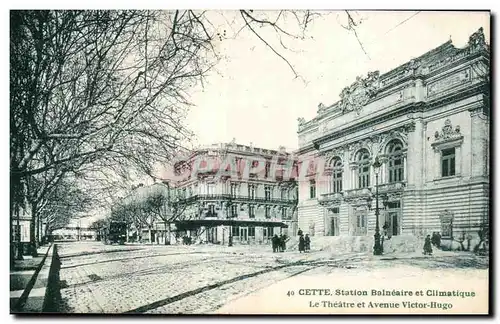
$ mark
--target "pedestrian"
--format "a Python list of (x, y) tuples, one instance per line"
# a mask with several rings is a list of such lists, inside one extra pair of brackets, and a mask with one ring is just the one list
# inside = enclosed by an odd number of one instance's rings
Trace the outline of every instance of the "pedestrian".
[(441, 235), (438, 231), (436, 234), (436, 247), (440, 249), (441, 241)]
[(283, 235), (282, 247), (282, 251), (283, 253), (286, 249), (286, 242), (289, 240), (286, 234)]
[(299, 253), (301, 253), (305, 251), (305, 240), (303, 235), (300, 235), (299, 240)]
[(310, 250), (310, 238), (308, 234), (306, 234), (304, 239), (305, 243), (305, 252), (309, 252)]
[(433, 232), (431, 238), (431, 244), (434, 246), (436, 246), (437, 242), (436, 244), (437, 233), (435, 232)]
[(299, 228), (298, 232), (297, 233), (297, 234), (299, 237), (303, 235), (303, 231)]
[(425, 241), (423, 249), (424, 250), (423, 253), (425, 255), (432, 255), (432, 250), (431, 239), (430, 235), (427, 235), (425, 239)]
[(272, 243), (273, 253), (276, 252), (278, 252), (279, 239), (276, 233), (272, 238)]

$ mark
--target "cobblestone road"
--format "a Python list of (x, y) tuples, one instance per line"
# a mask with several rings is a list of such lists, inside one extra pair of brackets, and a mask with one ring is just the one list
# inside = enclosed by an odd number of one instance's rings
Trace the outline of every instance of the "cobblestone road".
[[(431, 257), (423, 257), (417, 253), (410, 255), (374, 257), (366, 253), (343, 253), (335, 254), (318, 251), (306, 254), (300, 254), (296, 252), (273, 253), (265, 246), (243, 246), (225, 247), (200, 245), (196, 246), (174, 246), (140, 245), (110, 246), (95, 242), (59, 243), (59, 252), (62, 264), (60, 276), (62, 300), (59, 311), (70, 313), (109, 313), (192, 314), (217, 313), (227, 305), (239, 300), (246, 300), (244, 296), (255, 295), (269, 287), (295, 276), (322, 276), (333, 274), (339, 278), (351, 278), (354, 273), (369, 273), (376, 270), (393, 269), (398, 273), (392, 273), (388, 279), (411, 273), (420, 273), (424, 269), (439, 273), (448, 268), (454, 273), (461, 274), (464, 270), (471, 275), (484, 272), (488, 267), (488, 259), (465, 253), (443, 252)], [(400, 267), (409, 267), (412, 269), (398, 272)]]
[(182, 246), (144, 246), (136, 245), (114, 246), (104, 245), (97, 242), (60, 243), (59, 250), (62, 264), (60, 276), (62, 301), (59, 311), (71, 313), (161, 313), (166, 314), (185, 313), (208, 313), (214, 311), (226, 303), (282, 280), (317, 267), (314, 263), (321, 254), (275, 253), (270, 252), (268, 247), (255, 247), (250, 251), (250, 247)]

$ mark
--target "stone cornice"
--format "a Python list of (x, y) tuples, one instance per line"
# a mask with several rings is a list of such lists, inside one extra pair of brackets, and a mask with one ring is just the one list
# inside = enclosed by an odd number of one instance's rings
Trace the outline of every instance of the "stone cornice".
[[(342, 129), (320, 137), (312, 141), (312, 148), (315, 144), (320, 145), (328, 141), (354, 133), (362, 129), (370, 128), (372, 126), (389, 119), (393, 119), (404, 115), (410, 113), (422, 112), (431, 109), (437, 108), (457, 102), (464, 99), (481, 93), (481, 85), (476, 85), (464, 91), (458, 91), (448, 95), (440, 97), (428, 102), (409, 103), (396, 109), (367, 120), (347, 129)], [(299, 152), (305, 151), (309, 148), (307, 146), (300, 149)]]
[(405, 115), (410, 112), (418, 112), (424, 110), (425, 104), (423, 103), (410, 103), (396, 109), (377, 116), (371, 119), (364, 121), (352, 126), (347, 129), (344, 129), (327, 134), (312, 141), (315, 144), (320, 145), (328, 141), (354, 133), (360, 130), (369, 128), (381, 122), (399, 117)]
[(490, 46), (486, 43), (483, 28), (479, 28), (476, 32), (470, 35), (468, 44), (462, 48), (455, 47), (450, 40), (443, 44), (381, 75), (377, 71), (368, 73), (366, 78), (357, 77), (355, 82), (345, 88), (340, 95), (341, 99), (331, 105), (327, 106), (320, 104), (315, 118), (307, 122), (303, 118), (299, 118), (299, 125), (298, 134), (305, 132), (319, 126), (317, 121), (327, 118), (331, 118), (330, 114), (337, 112), (338, 108), (344, 113), (355, 111), (359, 112), (363, 107), (388, 95), (386, 91), (391, 92), (400, 85), (410, 80), (415, 80), (420, 79), (425, 81), (463, 64), (467, 62), (471, 62), (477, 58), (481, 60), (489, 61), (490, 53)]

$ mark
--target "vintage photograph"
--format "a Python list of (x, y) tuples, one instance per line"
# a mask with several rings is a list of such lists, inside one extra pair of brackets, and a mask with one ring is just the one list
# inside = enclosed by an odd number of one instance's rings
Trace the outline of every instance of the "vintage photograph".
[(490, 314), (490, 220), (490, 92), (490, 11), (262, 10), (143, 10), (10, 10), (10, 114), (10, 314), (230, 314)]

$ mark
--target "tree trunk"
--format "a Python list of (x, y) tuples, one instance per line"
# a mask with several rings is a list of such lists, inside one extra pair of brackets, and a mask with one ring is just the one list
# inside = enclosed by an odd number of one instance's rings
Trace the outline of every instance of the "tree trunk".
[(18, 233), (16, 236), (17, 248), (17, 252), (16, 259), (19, 260), (23, 260), (23, 247), (21, 242), (21, 238), (20, 219), (20, 213), (18, 209), (17, 212), (17, 223)]
[(14, 223), (12, 198), (11, 199), (10, 221), (9, 227), (10, 233), (10, 269), (13, 270), (15, 265), (15, 259), (16, 253), (15, 244), (16, 238), (14, 237), (14, 233), (13, 229)]
[(171, 227), (169, 222), (165, 222), (165, 245), (170, 245), (171, 243)]
[(33, 257), (37, 257), (38, 256), (36, 242), (36, 230), (37, 216), (36, 218), (37, 212), (36, 203), (32, 203), (31, 206), (31, 211), (30, 232), (30, 243), (29, 250), (30, 248), (30, 253)]
[[(11, 267), (14, 267), (15, 260), (23, 260), (22, 251), (22, 246), (20, 241), (20, 229), (19, 233), (17, 236), (13, 226), (16, 226), (19, 230), (20, 228), (20, 209), (24, 198), (23, 191), (23, 185), (22, 181), (20, 177), (11, 173), (10, 186), (11, 184), (10, 210), (11, 220), (10, 224), (11, 254)], [(15, 166), (13, 169), (16, 170)]]
[(40, 247), (41, 243), (41, 222), (40, 217), (37, 217), (36, 226), (36, 248)]

